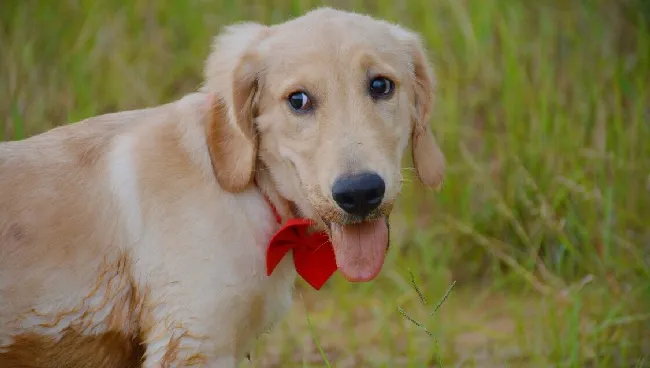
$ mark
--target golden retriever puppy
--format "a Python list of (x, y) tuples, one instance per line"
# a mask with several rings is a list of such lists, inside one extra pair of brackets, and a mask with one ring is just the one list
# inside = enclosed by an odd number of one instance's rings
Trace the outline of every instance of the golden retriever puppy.
[(427, 123), (435, 90), (432, 71), (418, 36), (398, 26), (363, 15), (323, 7), (280, 25), (240, 24), (228, 27), (217, 37), (206, 65), (204, 86), (198, 91), (166, 105), (93, 117), (24, 140), (0, 144), (0, 367), (235, 367), (257, 337), (283, 316), (290, 306), (296, 270), (291, 256), (284, 257), (269, 276), (266, 271), (266, 249), (273, 234), (279, 229), (274, 210), (281, 223), (296, 217), (313, 221), (314, 229), (329, 236), (338, 269), (349, 281), (371, 281), (381, 270), (389, 240), (387, 218), (403, 183), (400, 165), (410, 139), (415, 168), (422, 182), (436, 188), (443, 180), (445, 162)]

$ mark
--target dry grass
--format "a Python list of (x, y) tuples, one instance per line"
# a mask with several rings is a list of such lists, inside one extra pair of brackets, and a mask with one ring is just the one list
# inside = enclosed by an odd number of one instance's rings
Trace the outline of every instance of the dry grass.
[[(394, 246), (380, 279), (368, 284), (347, 284), (338, 275), (319, 293), (300, 287), (291, 317), (260, 341), (250, 367), (328, 366), (345, 367), (419, 367), (436, 365), (471, 367), (632, 367), (650, 366), (650, 39), (648, 2), (485, 0), (406, 0), (402, 1), (328, 1), (338, 7), (361, 10), (401, 23), (423, 33), (437, 67), (440, 83), (436, 113), (431, 122), (451, 165), (443, 192), (436, 194), (424, 191), (415, 180), (409, 185), (394, 219)], [(279, 22), (319, 4), (314, 1), (292, 0), (258, 1), (249, 6), (237, 1), (69, 0), (52, 1), (3, 0), (0, 7), (0, 139), (17, 139), (95, 114), (165, 102), (197, 88), (210, 41), (222, 25), (241, 20)], [(432, 315), (434, 301), (424, 306), (410, 283), (409, 267), (427, 299), (438, 300), (455, 280), (456, 287), (440, 310)], [(435, 339), (399, 314), (398, 306), (429, 329)]]

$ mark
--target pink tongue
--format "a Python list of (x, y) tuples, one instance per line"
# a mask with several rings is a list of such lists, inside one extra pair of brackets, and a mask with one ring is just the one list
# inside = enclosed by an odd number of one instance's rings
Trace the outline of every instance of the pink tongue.
[(360, 281), (369, 281), (375, 278), (381, 270), (384, 261), (388, 240), (388, 228), (385, 219), (381, 219), (350, 225), (341, 226), (341, 225), (332, 224), (332, 241), (337, 265), (340, 271), (347, 280), (355, 282)]

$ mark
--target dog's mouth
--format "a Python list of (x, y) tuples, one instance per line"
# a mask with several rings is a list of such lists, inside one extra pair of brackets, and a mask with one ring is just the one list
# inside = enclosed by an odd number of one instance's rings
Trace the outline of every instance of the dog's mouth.
[(358, 222), (346, 224), (332, 223), (327, 224), (330, 230), (330, 239), (333, 247), (337, 265), (339, 270), (348, 281), (357, 282), (364, 282), (374, 280), (382, 269), (389, 244), (389, 225), (387, 216)]
[[(382, 269), (386, 254), (390, 246), (390, 236), (389, 215), (392, 209), (392, 204), (387, 204), (379, 208), (363, 218), (348, 215), (331, 208), (321, 208), (321, 211), (317, 211), (318, 217), (314, 231), (325, 231), (328, 235), (333, 247), (338, 269), (347, 280), (353, 282), (366, 282), (375, 279)], [(292, 202), (292, 212), (300, 217), (301, 211)]]

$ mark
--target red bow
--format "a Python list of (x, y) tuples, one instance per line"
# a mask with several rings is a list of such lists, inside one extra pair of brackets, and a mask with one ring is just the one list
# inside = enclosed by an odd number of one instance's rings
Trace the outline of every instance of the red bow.
[[(311, 220), (294, 218), (287, 221), (271, 239), (267, 248), (267, 254), (266, 263), (268, 276), (270, 276), (275, 268), (288, 252), (293, 249), (293, 257), (296, 270), (299, 275), (317, 291), (321, 288), (337, 269), (334, 251), (328, 236), (325, 232), (316, 232), (308, 233), (308, 228), (314, 224)], [(281, 218), (272, 204), (267, 197), (267, 201), (271, 207), (278, 223), (281, 224)]]

